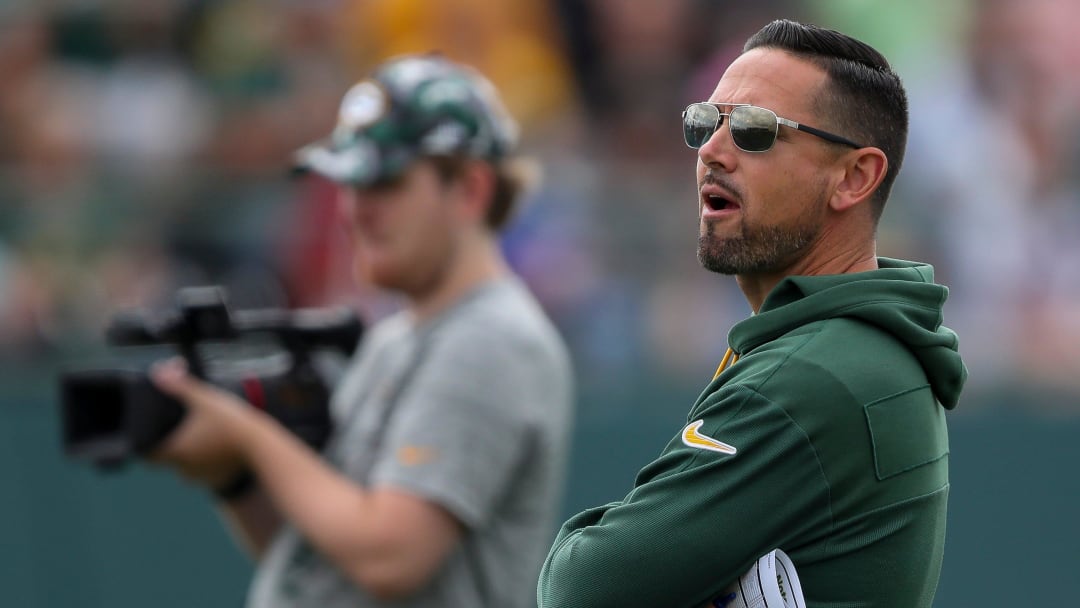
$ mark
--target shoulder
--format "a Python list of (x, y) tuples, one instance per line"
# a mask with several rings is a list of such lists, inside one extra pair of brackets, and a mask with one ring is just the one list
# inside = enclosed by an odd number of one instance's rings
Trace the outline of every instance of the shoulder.
[(888, 414), (898, 415), (905, 425), (916, 425), (938, 434), (943, 424), (940, 408), (933, 394), (926, 374), (914, 353), (900, 340), (881, 328), (853, 319), (835, 318), (809, 324), (762, 345), (747, 354), (715, 382), (707, 399), (721, 400), (750, 392), (760, 396), (769, 407), (777, 408), (816, 443), (825, 442), (846, 446), (849, 454), (857, 450), (872, 451), (870, 432), (875, 419)]
[(376, 349), (385, 345), (399, 342), (409, 337), (413, 332), (413, 327), (408, 314), (404, 311), (398, 311), (379, 320), (366, 329), (361, 344), (363, 348)]
[(917, 409), (932, 412), (936, 404), (929, 389), (926, 375), (914, 354), (898, 339), (882, 329), (854, 319), (836, 318), (807, 324), (744, 353), (738, 362), (713, 381), (698, 400), (698, 411), (718, 411), (734, 413), (730, 406), (745, 401), (750, 394), (760, 399), (761, 407), (776, 408), (794, 424), (811, 435), (836, 433), (857, 435), (866, 432), (866, 407), (898, 395), (909, 395), (920, 402)]
[(523, 357), (534, 360), (558, 362), (568, 359), (566, 347), (560, 334), (532, 295), (520, 280), (511, 278), (485, 285), (452, 310), (431, 333), (436, 347), (454, 351), (456, 357), (468, 357), (470, 353), (483, 354), (487, 359), (494, 356)]
[[(560, 335), (533, 297), (519, 280), (504, 280), (485, 286), (465, 299), (435, 323), (421, 340), (425, 352), (423, 365), (425, 381), (473, 393), (476, 398), (499, 405), (504, 410), (550, 407), (555, 403), (570, 403), (573, 377), (568, 351)], [(506, 405), (507, 401), (518, 405)]]
[(915, 355), (905, 343), (885, 330), (865, 322), (847, 318), (834, 318), (811, 323), (761, 346), (745, 355), (740, 361), (744, 368), (739, 380), (748, 382), (771, 399), (782, 403), (790, 400), (794, 394), (804, 398), (818, 393), (863, 403), (887, 394), (927, 383), (926, 376)]

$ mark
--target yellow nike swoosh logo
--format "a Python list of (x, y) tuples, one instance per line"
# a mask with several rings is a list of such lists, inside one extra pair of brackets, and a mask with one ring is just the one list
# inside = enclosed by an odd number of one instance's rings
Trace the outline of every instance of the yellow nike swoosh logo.
[(405, 445), (398, 449), (396, 455), (398, 462), (407, 466), (415, 466), (427, 463), (436, 459), (436, 452), (431, 448), (423, 446), (411, 445)]
[(702, 434), (699, 431), (700, 427), (704, 424), (704, 420), (698, 420), (691, 423), (685, 427), (682, 433), (682, 441), (686, 446), (733, 455), (738, 451), (735, 447)]

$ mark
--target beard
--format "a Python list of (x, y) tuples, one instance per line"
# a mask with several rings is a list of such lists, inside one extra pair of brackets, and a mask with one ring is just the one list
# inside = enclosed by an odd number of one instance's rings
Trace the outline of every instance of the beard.
[(775, 273), (790, 267), (818, 237), (822, 228), (819, 218), (814, 217), (814, 211), (819, 205), (807, 206), (807, 212), (785, 224), (773, 225), (758, 225), (744, 221), (740, 225), (738, 234), (726, 238), (715, 235), (715, 223), (705, 224), (705, 232), (699, 236), (697, 253), (700, 264), (707, 270), (726, 275), (745, 275)]

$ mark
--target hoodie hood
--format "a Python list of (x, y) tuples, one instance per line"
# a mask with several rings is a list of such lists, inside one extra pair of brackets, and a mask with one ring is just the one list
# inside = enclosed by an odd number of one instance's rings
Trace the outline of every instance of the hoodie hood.
[(942, 325), (944, 303), (948, 295), (948, 287), (934, 283), (932, 265), (885, 258), (878, 258), (879, 269), (860, 273), (813, 276), (792, 276), (784, 279), (770, 292), (758, 313), (734, 326), (729, 336), (730, 345), (736, 353), (745, 353), (794, 329), (811, 322), (840, 317), (854, 318), (878, 327), (894, 336), (909, 347), (922, 366), (940, 403), (949, 410), (955, 407), (968, 373), (958, 351), (958, 339), (956, 333)]

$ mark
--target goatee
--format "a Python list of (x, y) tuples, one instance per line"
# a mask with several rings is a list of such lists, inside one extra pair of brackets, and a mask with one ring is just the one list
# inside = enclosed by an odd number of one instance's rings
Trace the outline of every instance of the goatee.
[(815, 223), (798, 220), (789, 225), (753, 226), (743, 222), (737, 235), (725, 238), (716, 236), (713, 223), (706, 224), (706, 232), (699, 236), (697, 254), (699, 261), (705, 269), (725, 275), (746, 275), (777, 272), (789, 267), (818, 236), (819, 226)]

